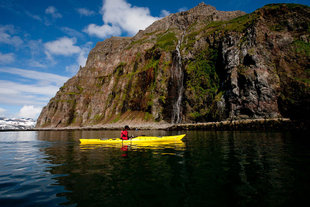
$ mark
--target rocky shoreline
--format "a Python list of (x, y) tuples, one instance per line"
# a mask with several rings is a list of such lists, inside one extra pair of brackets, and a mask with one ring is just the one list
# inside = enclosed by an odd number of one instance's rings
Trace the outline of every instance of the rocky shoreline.
[[(231, 131), (254, 130), (309, 130), (310, 121), (293, 121), (289, 119), (285, 118), (279, 118), (277, 119), (256, 119), (236, 120), (222, 121), (218, 122), (196, 123), (179, 124), (157, 123), (144, 123), (128, 124), (131, 129), (148, 130), (170, 130), (168, 131), (177, 130), (203, 130), (226, 131)], [(121, 130), (126, 123), (120, 124), (111, 124), (101, 125), (82, 127), (74, 127), (52, 128), (37, 128), (31, 129), (37, 131), (51, 131), (74, 130)]]
[(180, 124), (171, 126), (166, 130), (203, 130), (226, 131), (233, 131), (256, 130), (309, 130), (309, 121), (293, 121), (289, 119), (282, 118), (280, 119), (265, 119), (243, 120), (236, 120), (216, 122), (201, 123), (191, 124)]

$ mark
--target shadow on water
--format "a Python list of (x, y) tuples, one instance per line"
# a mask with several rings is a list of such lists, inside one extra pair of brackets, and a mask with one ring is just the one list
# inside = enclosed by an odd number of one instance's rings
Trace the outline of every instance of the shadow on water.
[[(71, 132), (38, 132), (38, 140), (53, 142), (50, 146), (42, 149), (47, 156), (48, 162), (54, 165), (48, 170), (51, 174), (56, 175), (57, 185), (64, 185), (65, 191), (57, 193), (58, 197), (65, 197), (68, 201), (62, 205), (93, 206), (233, 206), (299, 206), (308, 200), (310, 187), (308, 186), (310, 169), (309, 164), (310, 145), (306, 133), (256, 132), (217, 132), (195, 131), (187, 132), (184, 149), (171, 146), (156, 149), (148, 148), (141, 148), (135, 149), (130, 146), (114, 147), (97, 146), (89, 147), (81, 147), (77, 139), (82, 138), (119, 137), (119, 131), (73, 131)], [(155, 131), (138, 133), (152, 133), (159, 136), (178, 132), (168, 132)]]

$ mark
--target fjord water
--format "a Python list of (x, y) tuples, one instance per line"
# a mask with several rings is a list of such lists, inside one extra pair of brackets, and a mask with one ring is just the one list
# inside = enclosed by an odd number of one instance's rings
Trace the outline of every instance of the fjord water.
[[(100, 145), (80, 146), (78, 138), (119, 137), (119, 131), (44, 131), (40, 132), (0, 132), (0, 207), (13, 206), (300, 206), (308, 201), (310, 189), (310, 142), (306, 132), (222, 132), (188, 131), (184, 146), (167, 145), (167, 146), (136, 148), (134, 146), (110, 147)], [(160, 136), (184, 133), (186, 132), (144, 131), (131, 131), (134, 133)]]

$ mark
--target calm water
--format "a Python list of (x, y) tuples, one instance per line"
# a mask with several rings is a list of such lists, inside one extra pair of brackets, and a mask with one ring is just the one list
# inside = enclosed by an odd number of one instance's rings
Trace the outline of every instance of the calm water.
[[(289, 132), (215, 132), (193, 131), (187, 132), (187, 139), (184, 146), (169, 145), (164, 147), (148, 148), (120, 147), (88, 146), (80, 146), (78, 138), (119, 137), (119, 131), (74, 131), (72, 132), (0, 132), (0, 206), (109, 206), (243, 206), (301, 206), (308, 201), (310, 194), (310, 141), (307, 133)], [(134, 134), (162, 135), (179, 134), (183, 132), (148, 131), (139, 131)]]

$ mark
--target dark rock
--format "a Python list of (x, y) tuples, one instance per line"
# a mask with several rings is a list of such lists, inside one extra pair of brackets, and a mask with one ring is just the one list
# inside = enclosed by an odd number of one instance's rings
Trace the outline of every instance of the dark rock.
[[(37, 127), (72, 127), (100, 125), (111, 123), (140, 123), (151, 122), (170, 123), (173, 119), (185, 123), (230, 120), (285, 117), (293, 119), (309, 119), (310, 105), (310, 43), (310, 9), (306, 6), (294, 4), (276, 4), (268, 5), (250, 14), (238, 11), (230, 12), (217, 11), (214, 7), (202, 3), (191, 10), (174, 14), (155, 22), (144, 31), (140, 31), (133, 37), (113, 37), (97, 44), (88, 57), (86, 66), (80, 69), (78, 73), (65, 83), (42, 111), (37, 122)], [(225, 129), (226, 125), (213, 127)], [(178, 71), (182, 71), (182, 75), (175, 76)], [(175, 112), (179, 118), (175, 119)]]

